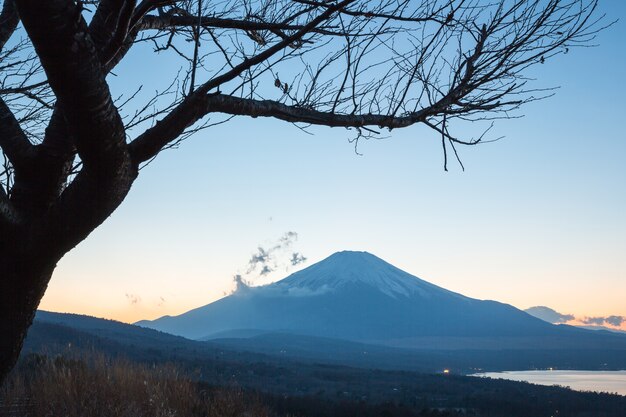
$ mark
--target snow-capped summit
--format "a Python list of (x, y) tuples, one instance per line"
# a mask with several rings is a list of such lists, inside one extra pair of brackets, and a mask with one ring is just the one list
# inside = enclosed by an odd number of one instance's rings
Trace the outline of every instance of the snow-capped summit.
[(256, 333), (281, 332), (381, 343), (400, 340), (411, 341), (418, 338), (532, 336), (550, 334), (557, 327), (535, 318), (511, 306), (493, 301), (482, 301), (466, 297), (429, 283), (403, 271), (367, 252), (344, 251), (335, 254), (278, 282), (260, 287), (246, 287), (217, 301), (175, 317), (165, 317), (152, 321), (142, 321), (139, 325), (194, 339), (202, 339)]
[(406, 297), (416, 296), (429, 297), (443, 292), (460, 297), (464, 296), (449, 291), (420, 279), (399, 269), (370, 253), (358, 251), (342, 251), (333, 254), (327, 258), (284, 279), (268, 286), (268, 289), (280, 289), (285, 293), (320, 294), (326, 291), (340, 290), (346, 287), (358, 284), (366, 285), (382, 293), (394, 298), (399, 296)]

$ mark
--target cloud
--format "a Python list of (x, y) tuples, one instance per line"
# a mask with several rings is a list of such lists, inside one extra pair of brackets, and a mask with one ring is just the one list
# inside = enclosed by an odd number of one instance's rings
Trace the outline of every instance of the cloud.
[(235, 283), (235, 290), (232, 292), (240, 292), (248, 290), (250, 287), (250, 283), (243, 278), (240, 274), (237, 274), (233, 276), (233, 280)]
[(598, 325), (603, 325), (605, 321), (604, 317), (586, 317), (580, 320), (585, 324)]
[(613, 315), (605, 318), (605, 321), (609, 324), (616, 327), (620, 327), (625, 321), (626, 323), (626, 317), (622, 316), (620, 316)]
[(283, 297), (287, 297), (291, 298), (296, 297), (308, 297), (326, 294), (333, 291), (331, 287), (324, 285), (318, 288), (314, 289), (303, 287), (283, 286), (278, 284), (268, 286), (254, 287), (250, 288), (250, 291), (257, 295), (270, 298)]
[(258, 247), (257, 252), (251, 256), (251, 258), (248, 263), (248, 274), (252, 272), (259, 265), (263, 266), (265, 264), (270, 260), (270, 251), (265, 249), (262, 247)]
[(260, 270), (259, 275), (263, 276), (268, 274), (272, 272), (274, 270), (267, 265), (263, 265), (262, 269)]
[(566, 314), (560, 313), (548, 307), (544, 306), (536, 306), (523, 310), (533, 316), (540, 319), (553, 324), (560, 324), (568, 322), (574, 320), (575, 316), (570, 314)]
[(302, 255), (301, 253), (297, 252), (293, 252), (290, 260), (291, 266), (296, 266), (301, 263), (306, 262), (307, 258)]
[(287, 295), (291, 297), (307, 297), (320, 295), (328, 293), (332, 291), (332, 289), (326, 285), (324, 285), (316, 289), (312, 289), (304, 287), (292, 287), (287, 290)]
[(620, 327), (626, 323), (626, 317), (617, 315), (603, 316), (596, 316), (578, 317), (571, 314), (566, 314), (560, 313), (546, 306), (537, 306), (524, 310), (529, 314), (542, 320), (555, 324), (560, 324), (574, 321), (576, 322), (594, 326), (599, 326)]
[(132, 305), (136, 305), (141, 302), (141, 298), (139, 295), (130, 293), (126, 293), (125, 295), (127, 299), (130, 303)]
[(274, 243), (266, 247), (259, 245), (256, 252), (251, 256), (247, 266), (246, 275), (257, 274), (260, 276), (265, 276), (278, 269), (288, 262), (288, 266), (295, 266), (306, 261), (307, 258), (298, 252), (292, 252), (289, 259), (285, 262), (284, 258), (288, 256), (285, 252), (291, 249), (298, 238), (298, 234), (293, 231), (287, 231)]
[(288, 231), (279, 239), (279, 243), (276, 247), (278, 250), (282, 247), (288, 247), (292, 245), (298, 238), (298, 234), (297, 233), (292, 231)]
[[(278, 270), (283, 269), (287, 272), (292, 268), (307, 261), (307, 258), (301, 253), (292, 249), (295, 243), (298, 239), (298, 234), (293, 231), (287, 231), (272, 243), (267, 245), (259, 245), (256, 250), (251, 256), (246, 266), (245, 273), (239, 271), (233, 276), (233, 280), (235, 287), (230, 294), (246, 292), (252, 287), (252, 282), (255, 278), (264, 277)], [(228, 294), (224, 293), (225, 297)]]
[(589, 317), (585, 317), (581, 319), (582, 323), (593, 325), (603, 326), (609, 325), (607, 326), (619, 327), (626, 322), (626, 317), (622, 316), (612, 315), (611, 316), (601, 317), (603, 316)]

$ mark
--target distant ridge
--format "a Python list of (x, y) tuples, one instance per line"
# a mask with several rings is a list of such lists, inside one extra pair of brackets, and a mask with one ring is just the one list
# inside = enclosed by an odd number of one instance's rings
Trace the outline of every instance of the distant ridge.
[(626, 369), (626, 337), (581, 331), (583, 338), (576, 337), (570, 348), (564, 347), (563, 341), (548, 337), (539, 338), (542, 348), (527, 348), (534, 339), (468, 338), (446, 338), (444, 348), (435, 349), (434, 340), (425, 340), (423, 348), (418, 350), (368, 344), (331, 338), (298, 335), (291, 333), (279, 333), (252, 331), (225, 333), (210, 341), (195, 341), (161, 332), (115, 321), (80, 315), (39, 311), (29, 332), (22, 354), (43, 353), (48, 355), (67, 354), (69, 350), (79, 352), (83, 349), (144, 361), (186, 361), (195, 367), (202, 362), (214, 370), (216, 359), (221, 363), (222, 374), (229, 382), (233, 372), (237, 373), (253, 364), (273, 362), (282, 367), (289, 361), (294, 360), (317, 363), (385, 369), (414, 370), (425, 372), (438, 372), (447, 367), (463, 373), (474, 373), (477, 368), (489, 370), (507, 370), (555, 367), (563, 369), (615, 370)]
[[(552, 324), (560, 324), (575, 320), (576, 316), (569, 314), (563, 314), (558, 312), (553, 309), (546, 306), (534, 306), (524, 310), (526, 313)], [(622, 334), (626, 334), (626, 331), (606, 326), (595, 324), (582, 325), (580, 324), (573, 324), (574, 327), (601, 332), (606, 332)]]

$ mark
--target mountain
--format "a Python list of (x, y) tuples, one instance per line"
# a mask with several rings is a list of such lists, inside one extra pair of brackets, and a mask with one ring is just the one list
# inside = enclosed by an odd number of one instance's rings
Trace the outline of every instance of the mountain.
[(605, 326), (597, 325), (577, 325), (576, 327), (593, 331), (606, 333), (604, 332), (615, 333), (625, 335), (626, 335), (626, 331)]
[(549, 323), (556, 324), (565, 323), (575, 319), (574, 315), (568, 314), (564, 314), (560, 313), (553, 309), (546, 306), (536, 306), (523, 310), (527, 313), (537, 318), (545, 321)]
[[(339, 339), (409, 348), (439, 348), (454, 345), (479, 348), (490, 346), (525, 344), (541, 347), (568, 344), (580, 347), (579, 341), (589, 332), (568, 326), (556, 326), (531, 316), (507, 304), (470, 298), (434, 285), (405, 272), (367, 252), (344, 251), (335, 254), (278, 282), (260, 287), (241, 286), (235, 293), (212, 303), (177, 316), (166, 316), (153, 321), (141, 321), (138, 325), (193, 339), (248, 337), (265, 333), (285, 333)], [(468, 346), (468, 338), (473, 338)]]

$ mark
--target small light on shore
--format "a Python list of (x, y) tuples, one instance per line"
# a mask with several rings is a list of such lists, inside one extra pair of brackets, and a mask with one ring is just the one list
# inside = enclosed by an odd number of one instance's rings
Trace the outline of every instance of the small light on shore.
[(450, 372), (450, 370), (448, 369), (444, 369), (443, 372), (445, 374), (449, 374)]

